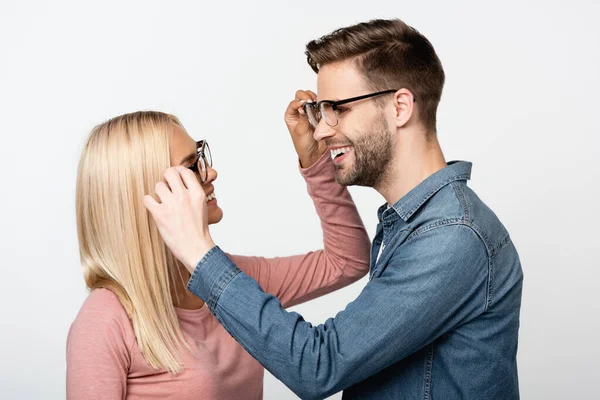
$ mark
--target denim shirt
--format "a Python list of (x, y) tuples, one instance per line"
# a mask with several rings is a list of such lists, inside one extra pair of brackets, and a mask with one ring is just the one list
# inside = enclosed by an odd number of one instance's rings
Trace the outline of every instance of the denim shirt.
[[(517, 252), (507, 231), (496, 216), (467, 185), (471, 170), (471, 162), (450, 162), (448, 166), (430, 176), (389, 208), (384, 205), (378, 210), (379, 222), (371, 251), (370, 279), (360, 295), (342, 311), (321, 325), (313, 326), (297, 313), (284, 310), (276, 297), (263, 292), (255, 281), (240, 271), (218, 246), (213, 247), (196, 266), (187, 288), (206, 302), (210, 310), (223, 326), (250, 354), (301, 398), (324, 398), (344, 389), (343, 399), (518, 399), (519, 395), (516, 358), (523, 274)], [(378, 256), (382, 242), (385, 246)]]

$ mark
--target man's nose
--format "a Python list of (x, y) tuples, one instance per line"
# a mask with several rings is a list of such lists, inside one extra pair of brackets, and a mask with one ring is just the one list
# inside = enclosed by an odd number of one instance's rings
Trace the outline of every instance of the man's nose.
[(322, 140), (331, 137), (335, 135), (336, 131), (325, 122), (324, 118), (323, 117), (319, 122), (313, 133), (313, 138), (316, 140)]

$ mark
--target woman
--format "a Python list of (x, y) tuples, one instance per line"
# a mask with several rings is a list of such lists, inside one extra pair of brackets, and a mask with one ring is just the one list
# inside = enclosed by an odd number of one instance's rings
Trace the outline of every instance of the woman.
[[(215, 196), (214, 183), (217, 177), (206, 141), (193, 141), (175, 116), (157, 112), (138, 112), (114, 118), (96, 127), (89, 136), (81, 157), (77, 181), (77, 221), (81, 260), (86, 284), (91, 291), (70, 329), (67, 344), (67, 397), (71, 399), (262, 399), (263, 369), (223, 328), (199, 299), (185, 289), (190, 274), (169, 252), (142, 201), (144, 194), (154, 192), (154, 183), (160, 180), (165, 169), (170, 166), (183, 165), (195, 171), (207, 195), (209, 224), (219, 223), (223, 214)], [(288, 307), (320, 296), (352, 283), (368, 273), (369, 240), (349, 193), (335, 182), (330, 156), (326, 155), (302, 172), (322, 223), (325, 250), (297, 256), (270, 259), (258, 257), (230, 256), (241, 269), (256, 280), (264, 290), (274, 294)]]

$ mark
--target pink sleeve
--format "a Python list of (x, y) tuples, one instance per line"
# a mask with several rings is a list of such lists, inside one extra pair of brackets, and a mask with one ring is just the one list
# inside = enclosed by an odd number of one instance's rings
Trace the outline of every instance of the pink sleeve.
[(285, 308), (319, 297), (348, 285), (366, 275), (369, 271), (370, 241), (355, 205), (347, 189), (335, 182), (334, 165), (327, 151), (316, 164), (301, 171), (307, 183), (308, 192), (312, 199), (321, 222), (323, 237), (324, 249), (297, 256), (269, 258), (228, 255), (232, 260), (243, 271), (257, 281), (264, 291), (272, 294), (279, 298)]
[(66, 385), (67, 399), (84, 399), (88, 400), (101, 399), (111, 400), (125, 398), (127, 377), (130, 361), (127, 343), (132, 344), (133, 331), (127, 316), (118, 299), (113, 293), (105, 289), (94, 289), (84, 303), (78, 315), (70, 328), (67, 340), (67, 374)]

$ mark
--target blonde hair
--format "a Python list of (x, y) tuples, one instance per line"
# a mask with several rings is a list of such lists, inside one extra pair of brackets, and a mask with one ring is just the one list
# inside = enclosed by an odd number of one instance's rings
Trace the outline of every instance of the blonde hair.
[(164, 170), (170, 166), (171, 133), (174, 126), (184, 127), (176, 117), (165, 113), (148, 111), (127, 114), (114, 118), (95, 127), (89, 136), (82, 152), (77, 175), (76, 201), (77, 227), (81, 261), (86, 284), (89, 289), (107, 288), (117, 295), (132, 322), (139, 347), (147, 362), (156, 369), (162, 368), (176, 374), (182, 370), (181, 347), (189, 348), (181, 332), (172, 299), (172, 290), (177, 262), (164, 243), (152, 218), (143, 205), (143, 195), (153, 193), (156, 182), (163, 179)]

